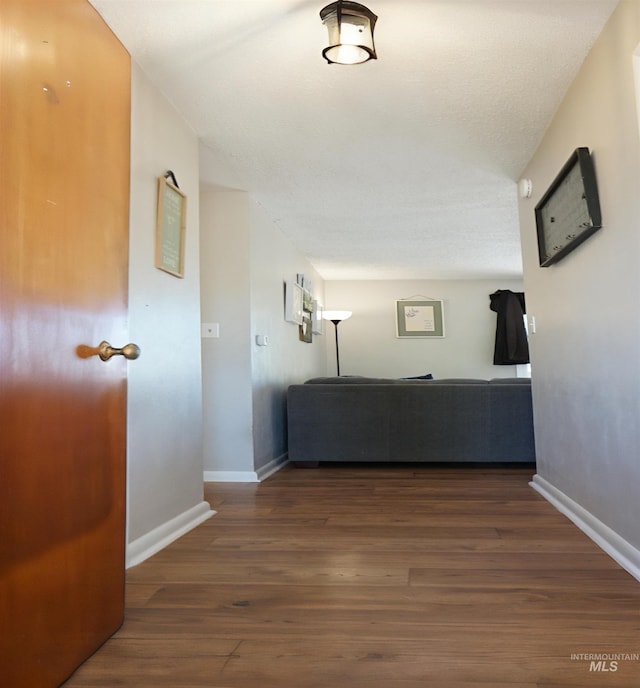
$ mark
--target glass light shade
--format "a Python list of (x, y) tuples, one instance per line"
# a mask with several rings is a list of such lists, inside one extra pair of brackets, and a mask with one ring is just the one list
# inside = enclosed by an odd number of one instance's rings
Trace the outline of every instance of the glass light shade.
[(340, 321), (348, 319), (352, 315), (352, 311), (342, 310), (323, 310), (322, 317), (326, 320), (332, 321), (336, 320)]
[(329, 37), (329, 46), (323, 50), (323, 55), (329, 63), (348, 64), (357, 64), (365, 62), (370, 59), (377, 59), (374, 44), (373, 33), (377, 17), (367, 8), (357, 3), (339, 0), (323, 8), (319, 14), (328, 31)]

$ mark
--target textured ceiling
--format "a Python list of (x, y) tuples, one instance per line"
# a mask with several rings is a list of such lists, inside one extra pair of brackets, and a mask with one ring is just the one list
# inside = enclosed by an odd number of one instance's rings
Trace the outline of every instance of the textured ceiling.
[(372, 0), (366, 5), (379, 16), (375, 37), (378, 60), (355, 66), (328, 65), (320, 55), (327, 39), (318, 14), (325, 3), (305, 0), (91, 0), (136, 61), (197, 132), (202, 144), (201, 179), (215, 186), (248, 191), (325, 279), (440, 279), (518, 277), (522, 271), (517, 213), (517, 180), (537, 146), (563, 96), (618, 0)]

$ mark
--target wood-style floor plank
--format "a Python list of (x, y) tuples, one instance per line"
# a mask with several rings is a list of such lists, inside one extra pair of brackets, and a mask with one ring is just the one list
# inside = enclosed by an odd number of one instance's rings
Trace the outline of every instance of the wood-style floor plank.
[[(286, 467), (261, 484), (206, 484), (206, 496), (218, 514), (146, 562), (127, 572), (126, 620), (121, 630), (64, 684), (64, 688), (128, 687), (215, 688), (480, 688), (639, 688), (640, 678), (640, 585), (529, 486), (532, 467), (509, 466), (323, 465), (314, 471)], [(585, 659), (589, 655), (631, 655), (615, 666)]]

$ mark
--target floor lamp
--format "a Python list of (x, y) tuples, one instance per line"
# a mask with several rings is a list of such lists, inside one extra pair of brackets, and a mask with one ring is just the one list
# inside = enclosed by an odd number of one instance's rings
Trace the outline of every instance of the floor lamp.
[(323, 319), (333, 322), (335, 329), (335, 344), (336, 352), (337, 374), (340, 377), (339, 347), (338, 338), (338, 324), (352, 316), (352, 311), (324, 310), (322, 314)]

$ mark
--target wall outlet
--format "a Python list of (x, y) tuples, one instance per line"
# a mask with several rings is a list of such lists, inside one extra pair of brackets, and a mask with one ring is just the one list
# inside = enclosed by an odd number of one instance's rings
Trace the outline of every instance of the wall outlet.
[(201, 323), (201, 338), (219, 338), (219, 323)]

